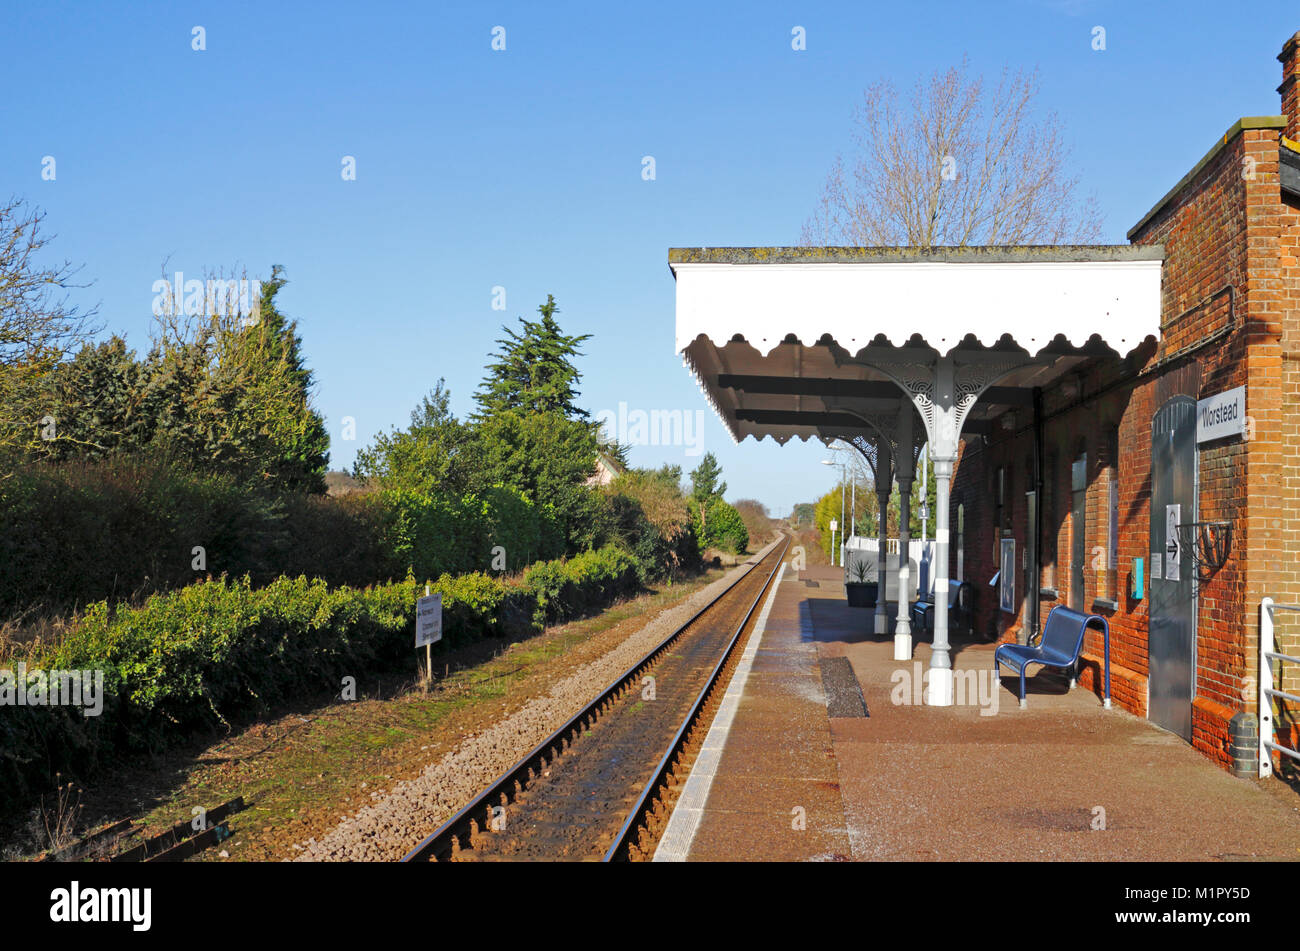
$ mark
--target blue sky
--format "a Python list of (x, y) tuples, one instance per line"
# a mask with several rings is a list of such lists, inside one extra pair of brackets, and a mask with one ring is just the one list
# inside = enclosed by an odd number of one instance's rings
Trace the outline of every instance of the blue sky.
[[(780, 514), (828, 489), (834, 478), (820, 444), (731, 443), (674, 352), (674, 287), (665, 257), (671, 246), (794, 244), (817, 199), (830, 163), (850, 142), (852, 110), (866, 86), (883, 77), (903, 87), (968, 55), (974, 72), (1040, 68), (1040, 110), (1057, 114), (1084, 190), (1098, 196), (1108, 242), (1116, 242), (1189, 169), (1238, 116), (1278, 113), (1276, 53), (1300, 24), (1294, 4), (1251, 4), (1248, 16), (1217, 4), (1008, 0), (1003, 3), (473, 4), (31, 3), (9, 6), (0, 38), (0, 64), (9, 92), (0, 106), (0, 192), (29, 199), (46, 211), (54, 256), (85, 265), (76, 302), (99, 305), (102, 322), (141, 352), (148, 349), (153, 283), (162, 272), (245, 267), (256, 277), (283, 263), (290, 281), (279, 303), (299, 324), (333, 441), (332, 467), (345, 467), (375, 432), (405, 422), (423, 392), (445, 376), (458, 414), (466, 413), (500, 327), (555, 294), (566, 331), (592, 334), (582, 363), (584, 404), (591, 409), (706, 410), (703, 446), (719, 456), (732, 498), (757, 497)], [(685, 447), (644, 446), (632, 451), (634, 465), (697, 464)], [(506, 312), (491, 309), (493, 286), (506, 288)], [(806, 29), (807, 50), (791, 50), (792, 27)], [(340, 438), (344, 416), (356, 418), (357, 441)], [(506, 27), (506, 51), (493, 51), (491, 30)], [(356, 181), (341, 179), (344, 155), (356, 159)], [(206, 51), (190, 49), (195, 25), (206, 31)], [(55, 181), (40, 177), (45, 155), (57, 161)], [(1106, 51), (1091, 49), (1096, 25), (1106, 28)], [(656, 159), (655, 181), (640, 176), (645, 155)]]

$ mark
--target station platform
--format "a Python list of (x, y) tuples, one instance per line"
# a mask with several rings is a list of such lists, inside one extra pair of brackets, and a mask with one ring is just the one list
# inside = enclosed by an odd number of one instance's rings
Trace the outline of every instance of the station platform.
[(996, 682), (991, 675), (994, 645), (953, 639), (953, 668), (976, 671), (982, 690), (970, 689), (959, 706), (924, 707), (915, 677), (929, 668), (928, 634), (917, 634), (912, 662), (894, 662), (892, 637), (871, 635), (873, 612), (847, 606), (839, 568), (814, 568), (795, 573), (786, 566), (750, 641), (655, 856), (655, 861), (1036, 860), (1151, 861), (1300, 860), (1300, 796), (1277, 779), (1263, 783), (1235, 778), (1205, 760), (1181, 739), (1119, 708), (1105, 710), (1098, 696), (1082, 688), (1071, 690), (1060, 672), (1031, 667), (1027, 709), (1019, 709), (1016, 680), (1006, 669)]

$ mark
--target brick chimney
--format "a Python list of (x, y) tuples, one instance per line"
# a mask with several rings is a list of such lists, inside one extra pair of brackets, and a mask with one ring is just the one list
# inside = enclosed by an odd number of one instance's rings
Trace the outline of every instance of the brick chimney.
[(1283, 65), (1283, 82), (1278, 88), (1282, 102), (1282, 111), (1287, 119), (1286, 136), (1292, 140), (1300, 141), (1300, 32), (1296, 32), (1284, 45), (1278, 59)]

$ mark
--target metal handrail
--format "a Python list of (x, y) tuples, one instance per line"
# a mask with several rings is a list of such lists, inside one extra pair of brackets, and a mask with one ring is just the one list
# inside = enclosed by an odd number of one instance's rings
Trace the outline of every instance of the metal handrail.
[(1259, 777), (1264, 778), (1273, 774), (1272, 753), (1276, 751), (1300, 761), (1300, 751), (1273, 742), (1273, 698), (1278, 697), (1300, 704), (1300, 697), (1274, 688), (1273, 661), (1280, 661), (1300, 664), (1300, 658), (1275, 651), (1274, 620), (1273, 611), (1284, 610), (1300, 612), (1300, 605), (1276, 603), (1272, 598), (1266, 597), (1261, 600), (1258, 709), (1259, 731)]

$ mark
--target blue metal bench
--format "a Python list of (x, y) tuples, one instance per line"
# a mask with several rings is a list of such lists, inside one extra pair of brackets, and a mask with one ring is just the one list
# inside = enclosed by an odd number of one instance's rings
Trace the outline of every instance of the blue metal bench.
[(1105, 707), (1110, 709), (1109, 630), (1106, 618), (1095, 614), (1089, 615), (1058, 604), (1050, 612), (1037, 646), (1005, 644), (998, 647), (994, 654), (995, 676), (999, 673), (1001, 663), (1018, 670), (1020, 687), (1019, 698), (1021, 707), (1026, 707), (1025, 669), (1031, 663), (1061, 668), (1071, 668), (1078, 659), (1082, 648), (1084, 632), (1094, 621), (1100, 625), (1105, 641), (1104, 661), (1105, 669)]
[[(969, 632), (973, 619), (973, 589), (969, 583), (951, 578), (948, 583), (949, 592), (947, 602), (950, 621), (950, 630), (961, 629)], [(935, 596), (932, 591), (928, 596), (915, 602), (911, 607), (913, 630), (933, 633)], [(958, 623), (953, 627), (953, 620)]]

